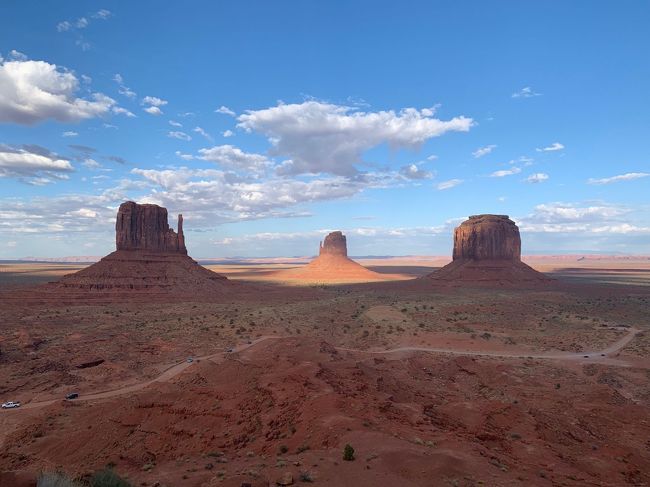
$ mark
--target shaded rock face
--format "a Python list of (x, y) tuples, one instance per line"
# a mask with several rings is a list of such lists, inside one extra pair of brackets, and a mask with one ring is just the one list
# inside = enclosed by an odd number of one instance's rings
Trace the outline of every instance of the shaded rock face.
[(183, 223), (182, 214), (178, 218), (178, 233), (169, 227), (167, 209), (153, 204), (139, 204), (129, 201), (120, 205), (117, 216), (116, 225), (116, 244), (117, 250), (143, 250), (157, 252), (163, 252), (187, 254), (182, 227)]
[(324, 241), (320, 243), (319, 256), (326, 255), (337, 255), (347, 257), (347, 247), (346, 238), (341, 231), (336, 231), (329, 234), (325, 237)]
[(521, 254), (521, 242), (518, 226), (506, 215), (486, 215), (473, 215), (454, 230), (453, 260), (470, 260), (479, 261), (483, 260), (520, 262)]

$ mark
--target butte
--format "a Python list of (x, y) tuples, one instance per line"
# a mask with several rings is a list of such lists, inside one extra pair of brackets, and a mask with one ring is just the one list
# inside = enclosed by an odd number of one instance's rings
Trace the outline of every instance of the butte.
[(347, 254), (347, 243), (345, 235), (338, 230), (327, 235), (319, 246), (319, 256), (303, 267), (277, 272), (273, 274), (274, 279), (295, 281), (316, 282), (345, 283), (375, 281), (391, 279), (394, 277), (386, 274), (381, 274), (370, 270), (349, 258)]
[(49, 284), (52, 289), (71, 291), (127, 294), (140, 293), (157, 293), (187, 295), (223, 293), (231, 284), (227, 278), (203, 267), (187, 255), (183, 230), (183, 215), (178, 216), (178, 233), (169, 227), (167, 209), (153, 204), (139, 204), (129, 201), (120, 205), (116, 221), (116, 251), (104, 257), (98, 262), (73, 274), (67, 275), (57, 282)]
[(489, 285), (539, 284), (551, 281), (548, 277), (532, 268), (521, 261), (521, 241), (518, 226), (506, 215), (495, 215), (486, 214), (471, 216), (454, 230), (453, 262), (424, 277), (442, 283), (461, 285), (469, 283)]

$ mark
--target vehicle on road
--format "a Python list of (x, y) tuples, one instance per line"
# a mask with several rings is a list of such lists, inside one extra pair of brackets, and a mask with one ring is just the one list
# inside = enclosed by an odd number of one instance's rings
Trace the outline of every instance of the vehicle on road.
[(232, 353), (234, 350), (233, 348), (229, 348), (225, 351), (228, 353)]
[(8, 409), (17, 408), (21, 406), (21, 403), (17, 401), (9, 401), (4, 403), (0, 406), (4, 409)]
[(191, 363), (193, 362), (193, 358), (192, 357), (188, 357), (187, 359), (187, 363)]
[(66, 395), (65, 398), (67, 400), (71, 400), (75, 399), (79, 397), (79, 394), (75, 392), (74, 392)]

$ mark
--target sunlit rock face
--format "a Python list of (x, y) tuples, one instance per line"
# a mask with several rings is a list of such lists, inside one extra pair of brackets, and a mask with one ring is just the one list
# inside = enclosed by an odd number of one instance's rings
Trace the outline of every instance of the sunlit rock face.
[(486, 214), (471, 216), (454, 230), (454, 237), (453, 260), (503, 260), (517, 262), (521, 260), (521, 241), (518, 226), (506, 215), (493, 215)]
[(347, 257), (347, 247), (346, 238), (341, 231), (336, 231), (327, 235), (324, 240), (320, 245), (319, 256), (326, 255), (337, 255)]

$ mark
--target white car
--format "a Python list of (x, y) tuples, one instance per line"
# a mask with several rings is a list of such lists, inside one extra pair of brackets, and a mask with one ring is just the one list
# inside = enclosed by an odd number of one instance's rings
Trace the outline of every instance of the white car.
[(19, 402), (9, 401), (4, 403), (3, 403), (1, 407), (4, 409), (6, 409), (17, 408), (21, 406), (21, 403)]

